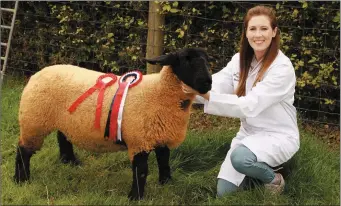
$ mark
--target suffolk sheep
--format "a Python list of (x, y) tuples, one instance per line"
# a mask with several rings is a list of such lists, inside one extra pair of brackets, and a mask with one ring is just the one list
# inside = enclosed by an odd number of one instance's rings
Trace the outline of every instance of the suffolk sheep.
[(150, 152), (155, 151), (159, 170), (159, 183), (163, 184), (172, 178), (169, 163), (170, 149), (177, 147), (184, 141), (190, 114), (190, 109), (195, 95), (182, 92), (182, 82), (202, 94), (206, 93), (211, 89), (212, 79), (209, 70), (208, 55), (204, 49), (198, 48), (186, 48), (168, 54), (145, 60), (151, 64), (159, 64), (163, 66), (159, 73), (144, 75), (142, 81), (134, 87), (130, 88), (125, 100), (121, 130), (122, 132), (123, 144), (116, 143), (107, 138), (108, 121), (112, 100), (119, 86), (117, 82), (105, 89), (97, 130), (94, 126), (97, 99), (96, 92), (86, 98), (73, 113), (68, 110), (75, 100), (95, 84), (103, 73), (69, 65), (57, 65), (46, 67), (32, 76), (23, 91), (20, 103), (19, 116), (20, 134), (15, 162), (15, 170), (14, 181), (19, 183), (30, 179), (30, 158), (36, 151), (41, 149), (45, 136), (56, 130), (61, 160), (64, 163), (80, 164), (73, 151), (73, 146), (96, 152), (111, 152), (127, 150), (132, 166), (133, 179), (131, 189), (128, 195), (130, 199), (137, 200), (143, 197), (148, 169), (148, 156)]

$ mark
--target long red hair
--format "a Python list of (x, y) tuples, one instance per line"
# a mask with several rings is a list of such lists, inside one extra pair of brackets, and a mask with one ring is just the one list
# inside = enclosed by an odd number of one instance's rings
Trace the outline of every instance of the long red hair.
[[(263, 15), (268, 17), (270, 21), (270, 24), (273, 30), (277, 27), (277, 21), (276, 17), (275, 12), (272, 8), (263, 6), (257, 6), (248, 10), (247, 14), (245, 15), (244, 20), (242, 34), (240, 42), (240, 66), (239, 83), (235, 93), (239, 96), (245, 96), (246, 81), (249, 71), (253, 56), (254, 56), (254, 52), (248, 41), (246, 37), (246, 33), (248, 26), (249, 21), (252, 17), (257, 16)], [(278, 53), (280, 45), (280, 32), (278, 28), (276, 35), (272, 40), (269, 47), (266, 52), (264, 56), (262, 66), (259, 71), (253, 86), (263, 78), (263, 76), (269, 67), (276, 57)]]

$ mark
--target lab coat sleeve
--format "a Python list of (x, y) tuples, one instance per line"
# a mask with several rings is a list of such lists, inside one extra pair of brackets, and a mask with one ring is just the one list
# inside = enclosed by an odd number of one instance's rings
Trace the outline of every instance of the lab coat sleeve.
[[(212, 75), (212, 87), (211, 92), (228, 94), (232, 94), (234, 93), (233, 80), (233, 72), (234, 68), (236, 65), (236, 61), (240, 61), (239, 60), (237, 56), (239, 55), (234, 55), (228, 65), (218, 72)], [(202, 97), (198, 95), (197, 94), (195, 99), (193, 103), (201, 104), (205, 104), (205, 99)]]
[(283, 64), (279, 65), (273, 65), (272, 68), (269, 68), (268, 74), (264, 77), (262, 81), (257, 83), (247, 95), (242, 97), (232, 94), (226, 94), (214, 91), (210, 92), (210, 97), (209, 101), (205, 100), (204, 112), (210, 114), (240, 118), (255, 117), (263, 111), (272, 105), (278, 103), (284, 99), (289, 95), (294, 95), (296, 81), (295, 72), (292, 64)]

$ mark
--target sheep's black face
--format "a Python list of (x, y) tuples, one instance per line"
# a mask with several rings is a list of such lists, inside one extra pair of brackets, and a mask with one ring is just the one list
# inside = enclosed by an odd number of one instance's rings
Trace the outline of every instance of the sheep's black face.
[(176, 52), (161, 56), (154, 59), (147, 59), (147, 62), (154, 64), (169, 65), (172, 67), (173, 71), (178, 78), (187, 85), (191, 87), (200, 93), (204, 94), (211, 90), (212, 79), (211, 75), (209, 71), (209, 58), (207, 53), (205, 50), (198, 48), (186, 48)]

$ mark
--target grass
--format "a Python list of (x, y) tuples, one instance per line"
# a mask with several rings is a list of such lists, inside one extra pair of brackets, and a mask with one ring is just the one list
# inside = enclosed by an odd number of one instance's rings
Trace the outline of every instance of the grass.
[[(339, 151), (330, 149), (311, 133), (301, 130), (301, 148), (292, 161), (293, 169), (286, 181), (287, 187), (284, 194), (276, 196), (265, 193), (262, 187), (236, 193), (220, 198), (215, 198), (216, 190), (216, 178), (229, 146), (230, 141), (238, 130), (238, 125), (235, 121), (196, 113), (192, 115), (190, 127), (186, 140), (180, 147), (171, 151), (171, 166), (173, 179), (166, 185), (162, 186), (158, 184), (158, 171), (154, 152), (149, 159), (149, 171), (144, 201), (129, 201), (127, 197), (132, 179), (132, 174), (128, 157), (126, 152), (98, 154), (89, 152), (75, 148), (75, 152), (83, 163), (83, 165), (74, 167), (60, 163), (58, 159), (59, 152), (55, 132), (45, 139), (43, 148), (32, 157), (31, 164), (31, 182), (17, 185), (13, 182), (15, 151), (19, 133), (17, 118), (19, 101), (24, 82), (19, 79), (6, 77), (1, 94), (1, 177), (2, 181), (1, 202), (5, 205), (113, 205), (220, 205), (271, 205), (275, 204), (296, 205), (340, 205), (340, 178), (339, 174), (340, 166), (340, 158)], [(203, 130), (199, 122), (204, 122), (206, 126)]]

